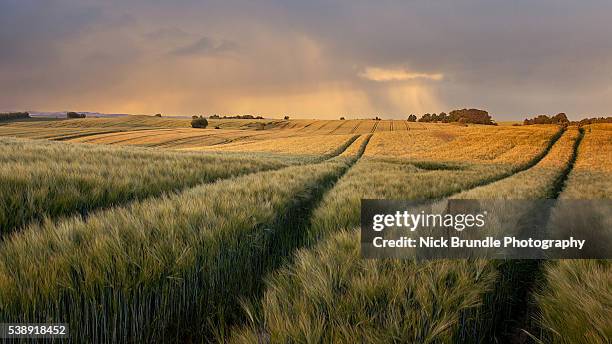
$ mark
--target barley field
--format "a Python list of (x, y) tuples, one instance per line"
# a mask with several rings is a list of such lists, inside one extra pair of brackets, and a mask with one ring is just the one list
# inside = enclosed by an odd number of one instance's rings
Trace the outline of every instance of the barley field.
[[(58, 119), (9, 119), (0, 125), (0, 322), (67, 322), (74, 342), (380, 343), (541, 343), (606, 343), (612, 336), (612, 269), (607, 261), (486, 260), (482, 259), (453, 260), (367, 259), (360, 258), (360, 203), (362, 199), (390, 199), (434, 202), (449, 199), (612, 199), (612, 126), (605, 124), (560, 127), (556, 125), (494, 126), (411, 122), (400, 120), (339, 120), (211, 119), (206, 129), (190, 128), (191, 119), (147, 116), (126, 116), (110, 118)], [(530, 209), (517, 209), (519, 216)]]

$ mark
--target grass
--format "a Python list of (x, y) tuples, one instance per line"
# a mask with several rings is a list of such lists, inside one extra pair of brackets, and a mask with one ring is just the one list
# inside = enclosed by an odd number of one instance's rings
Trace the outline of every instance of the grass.
[(0, 211), (0, 218), (9, 230), (22, 229), (0, 242), (0, 322), (69, 322), (73, 338), (86, 338), (94, 342), (194, 342), (205, 341), (260, 342), (415, 342), (432, 343), (525, 341), (525, 331), (547, 343), (598, 343), (610, 338), (610, 265), (607, 261), (513, 262), (474, 260), (362, 260), (359, 255), (359, 211), (361, 198), (431, 200), (449, 197), (487, 199), (610, 198), (610, 125), (587, 125), (583, 141), (576, 127), (569, 127), (562, 135), (557, 126), (492, 127), (362, 120), (330, 121), (308, 120), (214, 120), (223, 130), (181, 128), (189, 119), (132, 116), (125, 118), (9, 122), (0, 126), (0, 134), (81, 142), (189, 150), (198, 152), (171, 152), (146, 149), (0, 138)]
[(585, 198), (594, 199), (612, 199), (612, 178), (609, 177), (612, 173), (612, 149), (612, 124), (594, 124), (584, 128), (585, 135), (578, 152), (578, 158), (570, 175), (563, 193), (562, 197), (566, 199), (581, 199)]
[[(340, 229), (358, 227), (360, 216), (360, 199), (408, 199), (419, 200), (438, 199), (449, 196), (464, 190), (505, 177), (521, 169), (529, 167), (540, 159), (547, 152), (547, 148), (535, 149), (531, 155), (511, 163), (484, 164), (432, 161), (416, 155), (415, 160), (369, 157), (365, 156), (370, 149), (371, 142), (376, 139), (378, 134), (374, 134), (369, 142), (364, 155), (326, 196), (319, 207), (314, 211), (309, 235), (311, 242), (315, 242), (321, 237)], [(556, 135), (548, 140), (555, 143)], [(546, 142), (542, 142), (542, 146), (546, 148)]]
[(545, 272), (546, 286), (535, 295), (539, 312), (536, 318), (543, 333), (541, 337), (546, 343), (577, 343), (592, 344), (609, 342), (612, 337), (612, 267), (610, 261), (602, 260), (561, 260), (554, 262), (548, 262), (545, 266)]
[[(505, 342), (509, 341), (524, 340), (527, 335), (525, 331), (534, 332), (534, 324), (529, 318), (534, 311), (534, 306), (530, 295), (543, 281), (542, 275), (541, 260), (494, 260), (489, 263), (499, 271), (499, 276), (494, 289), (483, 297), (483, 306), (469, 316), (473, 319), (471, 326), (475, 328), (480, 338), (477, 342), (484, 342), (495, 340)], [(463, 192), (452, 197), (463, 199), (539, 199), (556, 198), (574, 159), (576, 150), (581, 139), (581, 134), (577, 128), (569, 128), (541, 161), (531, 168), (499, 181)], [(530, 217), (529, 213), (532, 209), (522, 207), (519, 203), (513, 211), (508, 210), (514, 218), (519, 216)], [(549, 214), (538, 214), (540, 218)]]
[(210, 151), (258, 152), (266, 152), (275, 154), (312, 155), (333, 155), (335, 151), (349, 141), (353, 141), (358, 137), (355, 135), (317, 135), (313, 136), (279, 138), (222, 144), (212, 147), (204, 147), (203, 150)]
[[(445, 260), (417, 262), (410, 260), (362, 260), (359, 255), (359, 237), (357, 232), (345, 230), (358, 226), (360, 198), (395, 199), (435, 199), (449, 196), (462, 190), (495, 180), (517, 169), (531, 166), (540, 156), (532, 157), (526, 165), (521, 159), (518, 166), (462, 164), (425, 164), (401, 160), (365, 158), (356, 163), (327, 195), (313, 213), (308, 230), (308, 246), (295, 255), (294, 260), (268, 278), (266, 292), (262, 298), (245, 304), (245, 309), (251, 320), (250, 325), (236, 328), (231, 339), (236, 342), (252, 342), (262, 338), (275, 343), (296, 342), (314, 343), (325, 342), (394, 342), (398, 341), (443, 343), (466, 342), (486, 342), (489, 334), (479, 326), (488, 323), (487, 296), (496, 288), (500, 277), (498, 265), (482, 260), (471, 261)], [(537, 165), (548, 166), (549, 160), (558, 158), (567, 145), (572, 152), (571, 134), (565, 134)]]
[[(544, 266), (544, 273), (546, 284), (536, 292), (535, 299), (538, 309), (535, 319), (540, 328), (538, 335), (543, 341), (553, 343), (582, 343), (589, 344), (609, 342), (612, 337), (612, 267), (609, 260), (561, 260), (548, 262)], [(584, 129), (585, 135), (579, 148), (577, 158), (563, 191), (560, 195), (560, 199), (612, 199), (612, 189), (609, 176), (612, 171), (612, 163), (608, 157), (612, 152), (612, 142), (610, 132), (612, 125), (589, 125)]]
[(251, 157), (172, 153), (138, 149), (123, 149), (104, 146), (90, 146), (5, 138), (0, 138), (0, 144), (3, 148), (0, 153), (0, 236), (12, 232), (32, 221), (36, 221), (79, 213), (84, 215), (97, 208), (111, 206), (179, 190), (188, 187), (251, 172), (281, 168), (288, 163), (277, 160)]
[(558, 182), (573, 156), (575, 145), (579, 137), (579, 131), (575, 128), (571, 128), (566, 131), (543, 159), (530, 169), (517, 173), (512, 176), (493, 183), (466, 191), (452, 198), (475, 199), (529, 199), (554, 198)]
[(359, 233), (355, 231), (339, 231), (312, 249), (298, 251), (293, 264), (281, 269), (269, 277), (267, 291), (261, 302), (261, 314), (251, 307), (249, 314), (253, 316), (252, 326), (239, 329), (232, 334), (231, 342), (240, 343), (270, 342), (275, 343), (449, 343), (458, 342), (455, 330), (462, 322), (462, 311), (479, 306), (481, 293), (487, 290), (496, 273), (482, 261), (429, 261), (420, 263), (392, 259), (370, 260), (361, 259), (359, 247)]
[(74, 218), (57, 223), (31, 227), (8, 239), (0, 248), (0, 321), (27, 322), (47, 321), (69, 322), (72, 336), (98, 342), (156, 341), (215, 334), (235, 319), (238, 298), (255, 292), (271, 258), (275, 260), (287, 253), (273, 247), (287, 247), (295, 236), (288, 221), (299, 216), (304, 206), (325, 185), (337, 178), (348, 166), (344, 158), (328, 162), (249, 175), (194, 188), (178, 195), (137, 202), (125, 207), (96, 213), (85, 220)]
[(509, 164), (524, 164), (529, 162), (532, 157), (542, 152), (550, 140), (558, 131), (558, 126), (512, 127), (493, 127), (473, 126), (463, 127), (446, 124), (430, 124), (422, 128), (429, 128), (425, 130), (409, 130), (380, 133), (375, 134), (364, 156), (402, 158), (410, 160), (449, 161), (457, 161), (471, 163)]

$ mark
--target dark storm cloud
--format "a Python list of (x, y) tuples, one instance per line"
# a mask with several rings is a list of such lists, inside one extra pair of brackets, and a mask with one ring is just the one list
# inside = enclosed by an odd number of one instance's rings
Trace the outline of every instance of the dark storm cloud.
[[(90, 109), (144, 112), (148, 111), (187, 112), (204, 111), (225, 112), (240, 111), (332, 115), (342, 112), (402, 114), (421, 111), (443, 111), (454, 107), (480, 106), (502, 116), (517, 118), (530, 113), (566, 111), (570, 114), (606, 114), (612, 107), (612, 25), (608, 17), (612, 10), (612, 2), (600, 0), (581, 1), (557, 0), (527, 1), (450, 0), (416, 1), (383, 0), (375, 2), (358, 0), (332, 1), (238, 1), (150, 1), (4, 0), (0, 6), (0, 107), (53, 109), (77, 103)], [(72, 87), (51, 87), (59, 81)], [(73, 94), (80, 89), (85, 95)]]

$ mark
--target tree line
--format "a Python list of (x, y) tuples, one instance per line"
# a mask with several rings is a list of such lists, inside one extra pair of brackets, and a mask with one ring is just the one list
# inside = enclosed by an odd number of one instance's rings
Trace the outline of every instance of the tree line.
[(523, 121), (523, 125), (546, 124), (550, 124), (567, 125), (572, 124), (583, 125), (597, 123), (612, 123), (612, 117), (601, 117), (585, 118), (578, 121), (570, 121), (567, 117), (565, 113), (558, 113), (558, 115), (550, 116), (543, 114), (538, 115), (532, 118), (527, 118)]
[(496, 125), (487, 111), (478, 109), (460, 109), (451, 111), (447, 115), (444, 111), (438, 114), (434, 113), (426, 113), (417, 119), (417, 115), (413, 114), (409, 115), (407, 119), (410, 122), (424, 122), (428, 123), (432, 122), (445, 123), (453, 123), (451, 122), (491, 125)]
[(11, 120), (15, 119), (19, 119), (30, 118), (30, 116), (28, 112), (11, 112), (9, 113), (0, 113), (0, 121)]
[(213, 115), (208, 116), (209, 119), (265, 119), (261, 116), (255, 116), (247, 114), (248, 115), (241, 115), (229, 116), (225, 116), (225, 115), (221, 117), (220, 115), (215, 114)]

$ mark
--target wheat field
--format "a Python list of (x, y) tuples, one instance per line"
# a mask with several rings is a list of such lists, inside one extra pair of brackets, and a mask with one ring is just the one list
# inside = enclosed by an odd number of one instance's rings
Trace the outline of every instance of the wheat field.
[(69, 119), (14, 119), (0, 124), (0, 322), (68, 322), (74, 342), (163, 342), (310, 343), (355, 342), (474, 343), (505, 342), (526, 336), (547, 343), (603, 343), (612, 336), (610, 305), (611, 268), (607, 262), (584, 261), (408, 260), (370, 260), (360, 259), (360, 199), (399, 199), (431, 202), (451, 198), (476, 199), (608, 199), (612, 197), (612, 127), (607, 124), (561, 127), (556, 125), (494, 126), (410, 122), (401, 120), (339, 120), (211, 119), (206, 129), (190, 128), (191, 119), (162, 116)]

